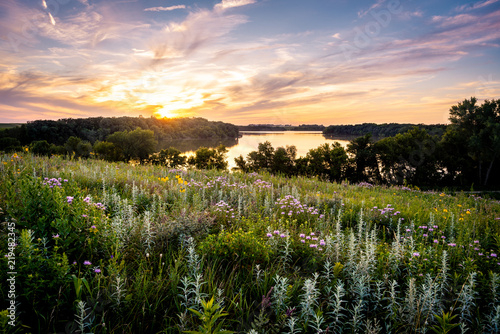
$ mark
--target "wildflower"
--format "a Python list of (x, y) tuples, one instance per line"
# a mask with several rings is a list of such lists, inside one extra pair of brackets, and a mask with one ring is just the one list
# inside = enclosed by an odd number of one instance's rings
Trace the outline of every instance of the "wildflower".
[(98, 231), (95, 225), (92, 225), (89, 230), (91, 231), (89, 232), (96, 233)]
[(423, 237), (427, 237), (428, 235), (427, 234), (423, 234)]
[(446, 239), (446, 236), (441, 236), (442, 239)]
[(86, 260), (82, 263), (87, 266), (92, 264), (90, 261)]
[(326, 245), (325, 241), (324, 240), (320, 240), (320, 245), (322, 246)]
[(453, 247), (457, 246), (456, 245), (456, 243), (449, 243), (448, 246)]
[(281, 233), (277, 230), (276, 231), (275, 229), (274, 234), (278, 234), (277, 235)]
[(89, 203), (91, 199), (88, 195), (86, 198), (85, 197), (83, 201), (87, 203)]
[(436, 239), (433, 240), (434, 243), (438, 243), (438, 240)]
[(65, 197), (67, 198), (67, 203), (71, 204), (74, 198), (75, 197), (69, 196)]
[(311, 232), (310, 235), (313, 236), (316, 234), (313, 232)]
[(479, 256), (483, 256), (485, 254), (481, 253), (478, 253)]
[(301, 238), (305, 238), (305, 234), (300, 234), (299, 237)]
[(495, 257), (496, 259), (497, 255), (496, 253), (491, 253), (490, 255), (491, 257)]
[(479, 240), (474, 240), (474, 244), (478, 244), (479, 242)]
[(411, 255), (414, 257), (419, 257), (420, 255), (420, 253), (416, 252), (415, 252)]
[(287, 236), (283, 233), (281, 234), (280, 235), (281, 238), (285, 238)]
[(406, 232), (411, 232), (411, 229), (406, 229)]
[(300, 242), (305, 243), (305, 240), (303, 239), (300, 240), (302, 241)]
[(272, 237), (272, 234), (271, 233), (267, 233), (267, 237)]
[(310, 244), (310, 248), (317, 248), (317, 244)]
[(101, 270), (99, 268), (95, 268), (94, 271), (96, 273), (101, 273)]
[(306, 239), (310, 240), (312, 238), (309, 236), (307, 236)]
[(58, 239), (60, 237), (59, 234), (55, 234), (57, 235), (53, 235), (51, 236), (55, 239)]

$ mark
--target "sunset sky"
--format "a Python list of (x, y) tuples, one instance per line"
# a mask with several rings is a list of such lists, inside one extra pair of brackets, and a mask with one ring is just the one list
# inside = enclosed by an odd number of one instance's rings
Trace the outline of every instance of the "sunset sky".
[(18, 123), (32, 120), (108, 116), (196, 116), (238, 124), (261, 123), (290, 124), (348, 124), (372, 122), (446, 123), (450, 106), (472, 96), (482, 99), (500, 98), (500, 0), (466, 1), (306, 0), (217, 0), (211, 1), (163, 0), (0, 0), (0, 123)]

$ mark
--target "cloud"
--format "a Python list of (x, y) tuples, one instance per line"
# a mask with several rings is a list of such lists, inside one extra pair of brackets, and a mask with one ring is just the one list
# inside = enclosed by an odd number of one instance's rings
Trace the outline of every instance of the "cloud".
[(386, 1), (387, 0), (377, 0), (370, 8), (366, 10), (362, 10), (358, 11), (357, 16), (358, 14), (358, 18), (361, 18), (365, 16), (371, 11), (382, 6)]
[(500, 0), (486, 0), (484, 1), (480, 1), (473, 3), (468, 4), (456, 7), (455, 10), (461, 12), (465, 11), (469, 11), (485, 7), (495, 3), (499, 1)]
[(213, 9), (220, 10), (224, 10), (230, 8), (238, 7), (256, 3), (256, 0), (222, 0), (222, 2), (215, 5)]
[(157, 7), (145, 8), (144, 11), (152, 11), (156, 12), (163, 11), (171, 11), (177, 9), (184, 9), (187, 7), (184, 5), (174, 5), (176, 6), (162, 7)]

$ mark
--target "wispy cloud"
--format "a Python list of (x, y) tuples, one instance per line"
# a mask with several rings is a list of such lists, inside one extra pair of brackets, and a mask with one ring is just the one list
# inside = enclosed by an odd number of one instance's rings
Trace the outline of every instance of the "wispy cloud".
[(216, 4), (214, 8), (218, 10), (224, 10), (230, 8), (238, 7), (256, 3), (256, 0), (222, 0), (222, 2), (217, 4)]
[(367, 10), (359, 10), (357, 14), (359, 18), (361, 18), (365, 16), (371, 11), (380, 7), (387, 1), (385, 0), (376, 0), (376, 2), (370, 6)]
[(469, 11), (482, 8), (498, 2), (500, 0), (483, 0), (485, 1), (480, 1), (473, 3), (471, 3), (464, 5), (459, 6), (455, 8), (455, 10), (461, 12), (465, 11)]
[(145, 8), (144, 11), (151, 11), (155, 12), (166, 11), (171, 11), (177, 9), (184, 9), (187, 7), (184, 5), (173, 5), (175, 6), (163, 7), (155, 7)]

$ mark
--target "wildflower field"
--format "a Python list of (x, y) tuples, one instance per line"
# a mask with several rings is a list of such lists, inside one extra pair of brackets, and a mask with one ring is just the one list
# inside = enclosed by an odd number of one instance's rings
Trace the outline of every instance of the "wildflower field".
[[(27, 153), (0, 156), (1, 264), (1, 331), (12, 333), (230, 333), (498, 333), (500, 327), (500, 202), (475, 196), (421, 191), (403, 187), (379, 187), (366, 183), (354, 185), (325, 182), (301, 177), (287, 178), (267, 174), (189, 170), (169, 170), (159, 166), (137, 166), (93, 160), (67, 160), (60, 157), (37, 157)], [(15, 313), (9, 310), (14, 299)], [(15, 288), (15, 298), (8, 294)]]

